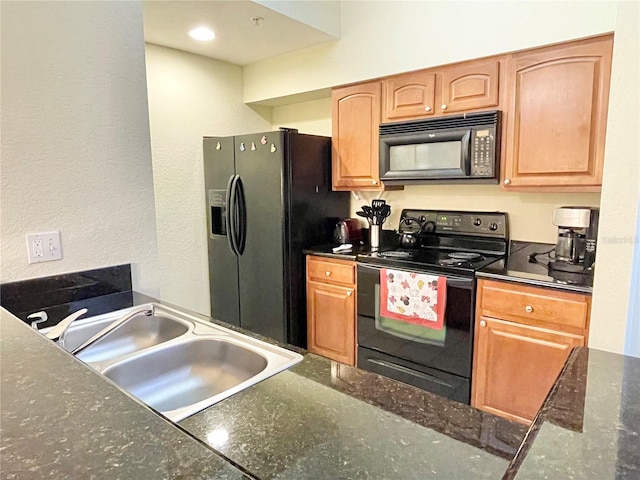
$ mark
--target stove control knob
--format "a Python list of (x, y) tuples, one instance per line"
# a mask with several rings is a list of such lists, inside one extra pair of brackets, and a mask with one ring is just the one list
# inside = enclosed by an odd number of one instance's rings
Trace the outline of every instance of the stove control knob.
[(480, 218), (475, 218), (473, 222), (473, 225), (476, 226), (480, 226), (482, 223), (482, 219)]
[(489, 229), (492, 231), (496, 231), (498, 228), (498, 224), (494, 222), (489, 225)]

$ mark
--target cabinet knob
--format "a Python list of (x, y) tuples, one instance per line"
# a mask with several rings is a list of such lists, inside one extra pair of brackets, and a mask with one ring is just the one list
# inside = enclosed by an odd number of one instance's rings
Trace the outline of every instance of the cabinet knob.
[(446, 110), (447, 109), (447, 105), (446, 104), (442, 104), (441, 107), (442, 110)]
[(511, 183), (510, 179), (506, 178), (505, 178), (503, 182), (505, 186), (506, 185), (509, 185)]
[(483, 327), (487, 326), (486, 325), (486, 321), (482, 320), (480, 322), (480, 326)]
[(349, 296), (351, 296), (353, 292), (351, 291), (347, 291), (346, 295)]
[(533, 311), (533, 307), (529, 305), (525, 306), (525, 311), (528, 313), (532, 313)]
[(428, 112), (431, 111), (431, 107), (430, 106), (426, 106), (425, 105), (424, 110)]
[(331, 273), (330, 271), (326, 271), (325, 274), (328, 278), (331, 274)]
[(372, 180), (372, 184), (375, 185), (377, 184), (377, 181), (376, 180)]

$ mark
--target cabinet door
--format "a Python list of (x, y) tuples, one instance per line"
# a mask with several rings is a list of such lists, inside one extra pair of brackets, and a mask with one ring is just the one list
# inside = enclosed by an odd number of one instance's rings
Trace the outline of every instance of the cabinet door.
[(499, 69), (500, 63), (498, 59), (494, 58), (489, 60), (475, 61), (443, 68), (442, 74), (440, 111), (444, 113), (466, 111), (499, 106)]
[(432, 116), (435, 110), (435, 73), (414, 72), (390, 78), (383, 81), (383, 122), (389, 122), (407, 120)]
[(350, 365), (355, 365), (355, 295), (354, 288), (349, 288), (323, 283), (307, 281), (308, 350), (340, 362)]
[(381, 190), (381, 186), (379, 177), (378, 140), (378, 129), (380, 121), (380, 110), (381, 86), (380, 82), (376, 81), (332, 90), (332, 173), (334, 190)]
[(602, 175), (612, 52), (612, 37), (594, 39), (512, 55), (508, 71), (509, 85), (509, 112), (507, 124), (505, 167), (503, 185), (508, 188), (527, 187), (549, 187), (556, 190), (597, 191), (602, 182)]
[(584, 345), (584, 337), (480, 316), (476, 325), (475, 365), (472, 391), (473, 406), (482, 410), (524, 423), (530, 423), (535, 416), (565, 363), (572, 347)]

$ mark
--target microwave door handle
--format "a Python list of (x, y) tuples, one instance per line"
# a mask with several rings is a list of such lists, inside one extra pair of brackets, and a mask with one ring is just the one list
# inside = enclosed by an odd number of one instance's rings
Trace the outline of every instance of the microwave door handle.
[(460, 140), (461, 142), (462, 167), (464, 174), (466, 177), (470, 176), (471, 165), (472, 157), (472, 147), (471, 136), (472, 130), (467, 130)]

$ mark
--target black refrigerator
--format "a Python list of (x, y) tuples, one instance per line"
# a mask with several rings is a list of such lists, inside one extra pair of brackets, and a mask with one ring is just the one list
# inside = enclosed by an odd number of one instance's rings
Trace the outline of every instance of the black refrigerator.
[(305, 265), (303, 249), (331, 242), (333, 227), (337, 219), (349, 216), (349, 192), (331, 192), (331, 138), (302, 134), (289, 128), (277, 131), (229, 137), (207, 137), (203, 139), (208, 228), (209, 269), (211, 293), (211, 317), (283, 342), (306, 347), (306, 324)]

